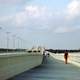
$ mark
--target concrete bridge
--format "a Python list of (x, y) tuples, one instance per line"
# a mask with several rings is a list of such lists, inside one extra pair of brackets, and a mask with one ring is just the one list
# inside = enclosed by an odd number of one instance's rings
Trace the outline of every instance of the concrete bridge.
[(40, 52), (34, 53), (30, 53), (22, 52), (24, 53), (14, 54), (6, 54), (8, 55), (4, 54), (0, 55), (0, 80), (7, 80), (5, 79), (12, 80), (80, 80), (80, 53), (73, 53), (75, 54), (71, 53), (68, 55), (70, 56), (69, 59), (68, 64), (64, 64), (63, 54), (59, 54), (49, 53), (50, 54), (49, 58), (48, 56), (44, 57), (46, 56), (43, 57), (43, 54)]

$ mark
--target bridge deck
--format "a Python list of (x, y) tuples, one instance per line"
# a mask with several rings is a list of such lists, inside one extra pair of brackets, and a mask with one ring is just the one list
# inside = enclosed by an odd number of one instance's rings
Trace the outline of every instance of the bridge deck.
[(36, 68), (30, 70), (26, 72), (20, 74), (10, 79), (11, 80), (80, 80), (80, 68), (75, 66), (71, 64), (63, 64), (65, 63), (58, 60), (54, 59), (50, 57), (51, 58), (47, 58), (42, 65)]

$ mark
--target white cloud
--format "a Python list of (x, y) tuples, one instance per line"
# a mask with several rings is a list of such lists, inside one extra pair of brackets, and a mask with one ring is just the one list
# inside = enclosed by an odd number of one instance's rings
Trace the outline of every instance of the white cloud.
[(68, 16), (66, 16), (70, 19), (71, 17), (72, 19), (79, 15), (80, 15), (80, 0), (73, 0), (68, 4), (67, 9)]
[(4, 22), (12, 18), (14, 16), (0, 16), (0, 22)]
[(16, 16), (16, 22), (17, 26), (22, 26), (23, 25), (30, 26), (37, 27), (41, 25), (41, 26), (45, 26), (46, 24), (49, 20), (48, 19), (53, 16), (51, 14), (48, 10), (47, 7), (43, 6), (42, 7), (33, 5), (28, 5), (30, 6), (26, 6), (23, 12), (17, 13)]
[[(80, 28), (75, 27), (77, 26), (72, 24), (74, 23), (72, 22), (74, 22), (72, 17), (75, 17), (73, 16), (77, 17), (75, 15), (80, 15), (78, 14), (79, 12), (79, 3), (77, 3), (78, 2), (74, 0), (68, 4), (67, 11), (68, 11), (67, 13), (63, 13), (58, 11), (58, 12), (52, 10), (52, 11), (47, 8), (49, 7), (45, 6), (32, 5), (28, 5), (24, 7), (23, 11), (19, 12), (15, 15), (11, 17), (8, 16), (6, 17), (1, 18), (1, 19), (0, 23), (2, 21), (4, 21), (4, 24), (8, 19), (11, 23), (8, 24), (14, 24), (18, 27), (27, 27), (27, 29), (29, 28), (33, 30), (35, 29), (42, 30), (42, 29), (46, 31), (46, 30), (50, 30), (54, 32), (59, 33), (71, 32), (76, 30)], [(68, 18), (66, 21), (65, 16), (68, 12), (68, 17), (73, 20), (70, 21)], [(74, 3), (75, 1), (76, 3)]]
[(76, 31), (80, 29), (80, 27), (57, 27), (54, 32), (57, 33), (65, 33), (72, 32)]
[(69, 30), (71, 29), (67, 27), (57, 27), (55, 30), (56, 33), (63, 33), (72, 31), (73, 30)]
[(42, 15), (42, 17), (50, 14), (48, 10), (48, 7), (44, 6), (32, 5), (27, 6), (25, 7), (25, 11), (29, 16), (34, 17), (41, 17)]
[(40, 16), (41, 12), (41, 9), (37, 6), (26, 6), (25, 10), (26, 12), (26, 14), (27, 12), (29, 16), (33, 16), (37, 17)]
[(18, 12), (14, 18), (15, 22), (16, 22), (16, 26), (20, 26), (20, 28), (23, 24), (24, 26), (25, 20), (27, 23), (27, 19), (26, 14), (25, 12), (20, 12), (19, 14)]
[(48, 11), (47, 7), (43, 6), (32, 5), (28, 5), (26, 6), (25, 7), (23, 10), (23, 11), (16, 13), (16, 16), (15, 14), (11, 16), (4, 16), (0, 17), (0, 23), (2, 23), (3, 21), (4, 25), (7, 21), (11, 21), (9, 22), (13, 21), (11, 22), (13, 23), (18, 27), (24, 27), (22, 26), (31, 27), (35, 27), (33, 28), (37, 27), (37, 30), (39, 26), (39, 29), (43, 29), (48, 27), (46, 26), (45, 28), (45, 26), (49, 20), (47, 19), (51, 17), (50, 16), (52, 17), (50, 12)]

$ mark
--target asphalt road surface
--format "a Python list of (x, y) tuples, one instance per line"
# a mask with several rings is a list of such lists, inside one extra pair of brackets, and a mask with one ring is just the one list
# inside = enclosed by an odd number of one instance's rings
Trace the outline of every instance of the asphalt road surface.
[(43, 64), (35, 68), (28, 71), (25, 71), (25, 72), (13, 77), (14, 78), (8, 79), (11, 80), (80, 80), (80, 68), (71, 64), (67, 63), (69, 64), (65, 64), (64, 62), (54, 59), (50, 57), (45, 57), (44, 60)]

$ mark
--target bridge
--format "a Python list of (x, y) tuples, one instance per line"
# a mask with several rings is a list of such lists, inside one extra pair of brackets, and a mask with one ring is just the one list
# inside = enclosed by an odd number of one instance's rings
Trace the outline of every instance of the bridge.
[(50, 54), (49, 58), (48, 56), (43, 56), (42, 52), (40, 52), (34, 53), (36, 52), (28, 53), (25, 52), (21, 53), (18, 54), (16, 53), (11, 54), (13, 53), (9, 54), (11, 53), (7, 54), (0, 54), (0, 80), (80, 80), (80, 53), (69, 53), (69, 57), (68, 64), (65, 64), (64, 61), (63, 54), (59, 54), (49, 53)]

